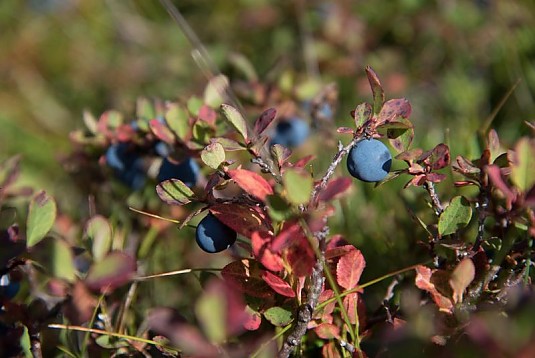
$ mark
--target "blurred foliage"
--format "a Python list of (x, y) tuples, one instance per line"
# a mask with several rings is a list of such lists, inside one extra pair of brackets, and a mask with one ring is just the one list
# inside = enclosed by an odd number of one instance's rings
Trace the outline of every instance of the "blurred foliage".
[[(237, 52), (249, 59), (262, 81), (276, 82), (284, 71), (288, 71), (301, 80), (308, 78), (337, 83), (341, 99), (335, 117), (338, 126), (348, 126), (351, 119), (348, 114), (357, 104), (369, 99), (369, 88), (362, 68), (369, 64), (380, 74), (388, 98), (406, 97), (412, 102), (412, 119), (416, 129), (415, 146), (427, 149), (442, 141), (450, 145), (453, 157), (461, 153), (469, 158), (479, 156), (482, 140), (475, 134), (492, 123), (504, 143), (510, 144), (529, 129), (523, 123), (535, 114), (535, 4), (531, 1), (456, 0), (436, 1), (414, 0), (337, 1), (273, 0), (185, 0), (175, 2), (223, 72), (233, 79), (244, 75), (232, 64), (231, 55)], [(192, 47), (158, 1), (2, 0), (0, 6), (0, 162), (16, 153), (23, 153), (22, 183), (46, 189), (56, 195), (59, 207), (74, 217), (88, 217), (86, 189), (79, 186), (63, 171), (60, 162), (70, 150), (68, 132), (81, 126), (84, 108), (97, 115), (110, 107), (133, 114), (137, 97), (184, 98), (205, 88), (206, 76), (191, 57)], [(362, 277), (364, 282), (395, 268), (413, 264), (419, 255), (414, 249), (416, 242), (426, 237), (425, 231), (410, 220), (407, 208), (424, 221), (433, 214), (426, 205), (423, 190), (401, 190), (403, 182), (393, 181), (378, 189), (356, 182), (352, 197), (340, 201), (337, 215), (331, 222), (332, 232), (340, 232), (361, 249), (369, 264)], [(189, 251), (193, 240), (161, 240), (151, 257), (150, 272), (195, 266), (221, 267), (224, 263), (198, 254), (182, 258), (180, 253)], [(191, 286), (192, 278), (179, 277), (145, 284), (154, 288), (143, 292), (138, 310), (155, 305), (192, 306), (185, 293), (171, 288)], [(112, 223), (129, 226), (125, 204), (117, 200), (101, 211), (113, 212)], [(314, 164), (314, 173), (323, 173), (337, 147), (334, 140)], [(385, 287), (371, 289), (367, 304), (374, 307), (381, 299)], [(323, 145), (323, 138), (316, 138), (298, 151), (303, 154), (314, 146)], [(188, 227), (178, 234), (170, 231), (168, 238), (193, 236)], [(519, 80), (518, 84), (502, 107), (500, 102)], [(445, 197), (453, 197), (454, 192), (439, 192)]]

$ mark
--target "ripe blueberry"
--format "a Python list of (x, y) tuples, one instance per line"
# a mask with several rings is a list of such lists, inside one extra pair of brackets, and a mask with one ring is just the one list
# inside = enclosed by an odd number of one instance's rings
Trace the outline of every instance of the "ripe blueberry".
[(114, 171), (118, 179), (130, 187), (136, 190), (141, 188), (145, 184), (146, 178), (145, 171), (143, 167), (143, 163), (142, 158), (135, 153), (128, 150), (128, 144), (124, 143), (118, 143), (120, 144), (115, 144), (109, 147), (106, 153), (106, 162)]
[(378, 182), (385, 178), (391, 168), (392, 157), (387, 147), (381, 142), (375, 139), (365, 139), (358, 142), (350, 151), (347, 160), (347, 166), (348, 170), (353, 177), (366, 182)]
[(192, 158), (188, 158), (181, 162), (177, 164), (173, 163), (166, 158), (163, 161), (159, 171), (158, 177), (158, 181), (160, 182), (171, 179), (178, 179), (180, 180), (189, 187), (192, 187), (196, 184), (200, 169), (197, 163)]
[(215, 253), (223, 251), (233, 245), (236, 240), (237, 235), (236, 232), (224, 224), (212, 214), (209, 214), (199, 222), (196, 231), (196, 241), (199, 247), (206, 252), (211, 253)]
[(9, 299), (11, 299), (16, 296), (20, 288), (20, 283), (11, 281), (9, 277), (9, 274), (5, 274), (0, 277), (0, 298), (3, 297)]
[(307, 122), (299, 118), (295, 117), (286, 121), (282, 121), (277, 124), (275, 131), (271, 139), (271, 145), (278, 144), (289, 148), (296, 147), (300, 145), (308, 138), (309, 132), (309, 126)]

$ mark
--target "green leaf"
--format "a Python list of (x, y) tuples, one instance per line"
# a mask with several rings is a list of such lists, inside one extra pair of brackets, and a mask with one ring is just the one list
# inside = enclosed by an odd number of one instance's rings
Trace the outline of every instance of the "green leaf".
[(165, 115), (166, 121), (169, 127), (175, 134), (179, 138), (183, 140), (187, 137), (190, 131), (189, 119), (189, 115), (187, 111), (178, 104), (175, 103), (170, 105)]
[(452, 199), (450, 203), (445, 209), (441, 215), (439, 221), (438, 228), (440, 235), (448, 235), (456, 232), (460, 229), (466, 226), (470, 221), (472, 214), (472, 209), (468, 200), (461, 196), (457, 196)]
[(76, 276), (76, 270), (74, 266), (72, 249), (68, 243), (61, 239), (49, 237), (39, 243), (31, 253), (31, 257), (42, 265), (51, 276), (71, 282), (75, 280)]
[(222, 145), (217, 142), (213, 142), (204, 148), (201, 154), (201, 160), (208, 166), (213, 169), (218, 169), (219, 165), (225, 160), (225, 151)]
[(199, 115), (200, 108), (201, 108), (204, 103), (203, 102), (199, 97), (193, 96), (192, 95), (187, 102), (187, 107), (190, 113), (196, 117)]
[(268, 208), (268, 212), (271, 218), (276, 221), (283, 221), (289, 218), (292, 213), (292, 209), (290, 205), (278, 194), (274, 194), (267, 197), (268, 202), (269, 204)]
[(265, 318), (269, 321), (275, 326), (282, 327), (287, 325), (293, 320), (291, 312), (281, 307), (276, 306), (270, 308), (264, 312)]
[(283, 183), (286, 190), (286, 196), (289, 201), (293, 204), (297, 205), (304, 204), (308, 203), (313, 187), (313, 180), (308, 172), (294, 170), (292, 169), (287, 169), (283, 175)]
[(219, 75), (210, 79), (205, 89), (204, 94), (204, 103), (213, 108), (218, 108), (224, 101), (226, 97), (227, 90), (229, 86), (229, 82), (227, 77), (223, 75)]
[(150, 101), (146, 98), (141, 97), (137, 99), (136, 107), (136, 111), (137, 117), (146, 121), (147, 122), (152, 119), (154, 119), (156, 115), (154, 107)]
[(86, 233), (87, 237), (91, 240), (91, 246), (93, 257), (95, 261), (99, 261), (103, 259), (105, 255), (109, 252), (112, 242), (112, 229), (107, 219), (102, 216), (98, 215), (91, 218), (88, 222), (86, 228)]
[(206, 291), (198, 300), (195, 309), (196, 314), (204, 329), (205, 333), (211, 342), (218, 344), (224, 342), (227, 330), (226, 327), (226, 304), (225, 299), (214, 294), (214, 292)]
[(526, 137), (523, 137), (517, 142), (511, 163), (511, 179), (513, 182), (521, 191), (526, 192), (535, 184), (535, 141), (530, 140)]
[(185, 184), (181, 181), (177, 179), (170, 179), (157, 184), (156, 191), (161, 200), (170, 205), (183, 205), (189, 203), (195, 196), (192, 190)]
[(364, 123), (370, 119), (372, 114), (372, 106), (368, 103), (362, 103), (357, 106), (353, 113), (353, 117), (354, 117), (356, 128), (357, 128), (361, 127)]
[(231, 124), (241, 135), (247, 142), (248, 136), (247, 125), (245, 119), (239, 111), (235, 108), (230, 105), (226, 104), (222, 104), (221, 107), (223, 113), (227, 119)]
[(33, 246), (43, 239), (52, 227), (56, 218), (57, 211), (56, 202), (52, 197), (48, 196), (45, 191), (40, 191), (31, 201), (29, 205), (29, 211), (27, 221), (27, 246), (28, 248)]

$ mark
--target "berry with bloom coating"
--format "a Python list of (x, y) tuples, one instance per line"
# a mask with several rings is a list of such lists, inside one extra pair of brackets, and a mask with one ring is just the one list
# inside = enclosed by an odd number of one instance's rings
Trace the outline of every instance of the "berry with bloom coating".
[(230, 247), (236, 240), (237, 235), (236, 232), (224, 224), (212, 214), (209, 214), (199, 222), (196, 231), (196, 241), (200, 248), (206, 252), (211, 253), (215, 253), (220, 252)]
[(392, 157), (387, 147), (381, 142), (375, 139), (365, 139), (358, 142), (350, 151), (347, 160), (347, 166), (348, 170), (353, 177), (366, 182), (377, 182), (383, 180), (389, 172), (392, 161)]
[(160, 182), (171, 179), (178, 179), (180, 180), (189, 187), (192, 187), (196, 184), (200, 170), (200, 169), (196, 161), (191, 158), (188, 158), (183, 161), (179, 163), (175, 163), (171, 162), (167, 157), (163, 161), (159, 171), (158, 177), (158, 181)]
[(143, 160), (138, 154), (129, 150), (127, 142), (111, 145), (108, 149), (105, 156), (106, 162), (114, 171), (118, 179), (133, 189), (140, 189), (145, 184), (146, 178), (146, 174), (143, 165)]
[(278, 144), (289, 148), (296, 147), (300, 145), (308, 138), (310, 129), (307, 122), (299, 118), (295, 117), (287, 121), (282, 121), (278, 123), (274, 133), (271, 140), (271, 145)]
[(15, 282), (10, 280), (9, 274), (5, 274), (0, 277), (0, 302), (2, 298), (4, 298), (11, 299), (16, 296), (20, 288), (20, 284), (19, 282)]

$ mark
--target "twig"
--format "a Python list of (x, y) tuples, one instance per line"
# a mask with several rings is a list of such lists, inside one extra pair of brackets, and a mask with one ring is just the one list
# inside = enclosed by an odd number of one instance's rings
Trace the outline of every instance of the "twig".
[(334, 174), (336, 168), (340, 163), (345, 155), (350, 151), (361, 138), (360, 136), (355, 136), (350, 143), (344, 147), (340, 141), (338, 147), (338, 151), (335, 155), (332, 162), (327, 170), (325, 174), (320, 181), (314, 188), (311, 194), (310, 204), (313, 208), (316, 204), (318, 197), (322, 190), (324, 190), (328, 182)]
[(440, 216), (444, 210), (443, 206), (436, 192), (435, 188), (434, 183), (428, 180), (425, 181), (424, 187), (428, 193), (431, 199), (433, 207), (437, 216)]
[(299, 345), (308, 328), (308, 324), (311, 320), (319, 299), (324, 281), (323, 270), (325, 259), (324, 255), (326, 243), (326, 231), (324, 230), (315, 235), (319, 243), (319, 250), (320, 254), (313, 269), (310, 279), (309, 286), (307, 290), (307, 302), (300, 307), (297, 315), (297, 319), (293, 330), (285, 340), (278, 354), (278, 358), (288, 358), (295, 347)]

